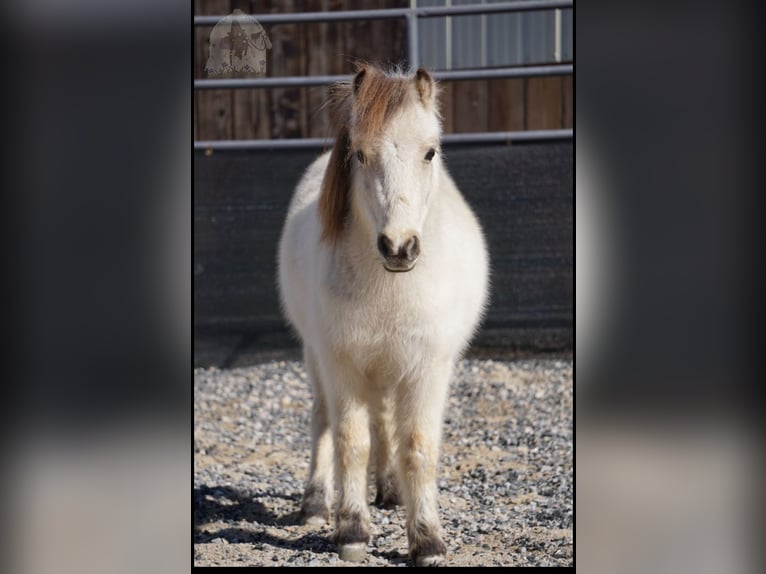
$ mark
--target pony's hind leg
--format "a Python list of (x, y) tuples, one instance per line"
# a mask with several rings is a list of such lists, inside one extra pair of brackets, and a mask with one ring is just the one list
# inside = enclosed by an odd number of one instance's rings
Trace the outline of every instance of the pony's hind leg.
[(329, 422), (326, 398), (319, 379), (319, 372), (313, 352), (304, 345), (304, 362), (312, 387), (314, 399), (312, 413), (312, 445), (310, 469), (309, 477), (302, 501), (300, 514), (302, 522), (309, 524), (323, 524), (329, 521), (334, 490), (333, 479), (333, 449), (332, 434)]
[(376, 404), (372, 425), (373, 446), (375, 462), (376, 497), (374, 503), (377, 507), (386, 508), (391, 508), (400, 504), (400, 499), (397, 481), (395, 442), (395, 438), (393, 430), (393, 398), (390, 393), (385, 395), (381, 394), (380, 399)]

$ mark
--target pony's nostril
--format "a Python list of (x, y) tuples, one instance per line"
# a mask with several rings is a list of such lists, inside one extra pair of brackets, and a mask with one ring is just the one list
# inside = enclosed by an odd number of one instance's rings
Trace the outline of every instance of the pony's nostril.
[(399, 253), (400, 257), (407, 259), (409, 261), (411, 261), (418, 257), (420, 249), (419, 246), (419, 239), (417, 235), (413, 235), (405, 244)]
[(405, 242), (397, 246), (395, 246), (393, 241), (385, 234), (379, 234), (377, 243), (378, 249), (384, 258), (390, 261), (397, 260), (399, 264), (413, 262), (418, 256), (420, 252), (419, 239), (417, 235), (413, 235)]
[(381, 254), (386, 258), (395, 256), (395, 253), (393, 243), (390, 238), (383, 234), (378, 236), (378, 248)]

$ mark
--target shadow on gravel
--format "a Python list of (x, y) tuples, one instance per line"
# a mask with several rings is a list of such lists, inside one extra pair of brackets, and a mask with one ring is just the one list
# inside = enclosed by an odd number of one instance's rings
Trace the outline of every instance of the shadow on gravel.
[(274, 513), (259, 501), (253, 499), (256, 495), (298, 501), (298, 496), (271, 492), (254, 494), (242, 492), (227, 486), (194, 488), (194, 543), (207, 543), (219, 537), (229, 543), (238, 543), (253, 544), (257, 550), (264, 550), (266, 545), (296, 551), (311, 551), (317, 553), (330, 553), (336, 550), (327, 536), (317, 533), (309, 533), (297, 539), (283, 539), (264, 532), (256, 532), (235, 527), (230, 527), (208, 532), (200, 526), (213, 522), (228, 522), (241, 520), (266, 526), (292, 526), (300, 524), (299, 514), (297, 511), (281, 516)]
[[(296, 539), (283, 539), (268, 533), (242, 529), (234, 526), (208, 531), (202, 526), (216, 522), (231, 522), (244, 521), (265, 526), (293, 526), (301, 524), (298, 510), (281, 516), (271, 511), (261, 502), (253, 499), (257, 496), (276, 498), (298, 502), (298, 496), (271, 492), (248, 493), (226, 486), (194, 488), (194, 544), (207, 543), (220, 538), (231, 544), (252, 544), (256, 550), (267, 550), (267, 546), (275, 547), (298, 552), (309, 551), (316, 553), (335, 553), (337, 549), (328, 536), (320, 533), (308, 533)], [(394, 564), (409, 563), (408, 555), (395, 551), (380, 551), (376, 549), (371, 553), (386, 559)]]
[[(232, 544), (237, 543), (252, 544), (255, 550), (266, 550), (268, 546), (299, 552), (310, 551), (317, 554), (328, 553), (333, 553), (337, 550), (327, 537), (316, 533), (308, 533), (296, 539), (285, 539), (263, 532), (256, 532), (248, 531), (237, 528), (226, 528), (218, 531), (205, 538), (211, 539), (220, 537)], [(210, 541), (202, 539), (196, 542), (205, 542)]]
[[(262, 502), (253, 499), (257, 496), (261, 496), (297, 501), (297, 496), (270, 492), (253, 494), (240, 491), (227, 486), (217, 486), (215, 487), (202, 487), (194, 489), (194, 508), (195, 538), (199, 538), (202, 533), (198, 525), (216, 521), (238, 521), (243, 520), (268, 526), (290, 526), (299, 524), (298, 511), (283, 515), (277, 515), (266, 507)], [(195, 540), (201, 542), (207, 540)]]
[(375, 555), (383, 558), (387, 560), (393, 564), (403, 564), (412, 565), (412, 564), (407, 555), (400, 552), (394, 550), (388, 551), (382, 551), (374, 550), (373, 553)]

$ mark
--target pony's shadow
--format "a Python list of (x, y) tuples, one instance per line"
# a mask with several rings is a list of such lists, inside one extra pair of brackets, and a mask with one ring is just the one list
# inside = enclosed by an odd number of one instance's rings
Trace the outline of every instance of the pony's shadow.
[(389, 550), (385, 551), (374, 551), (375, 555), (376, 555), (385, 559), (392, 564), (396, 565), (400, 564), (411, 565), (411, 562), (407, 554), (394, 550)]
[[(297, 539), (283, 539), (268, 533), (247, 530), (233, 526), (210, 532), (203, 528), (205, 524), (217, 521), (229, 522), (242, 521), (268, 526), (294, 526), (300, 524), (300, 513), (296, 511), (283, 515), (279, 515), (270, 510), (261, 502), (253, 499), (254, 495), (226, 486), (204, 487), (194, 488), (194, 543), (206, 543), (219, 537), (230, 543), (240, 543), (251, 544), (261, 548), (266, 545), (297, 551), (309, 550), (316, 553), (325, 553), (334, 552), (334, 547), (328, 537), (318, 533), (308, 533)], [(272, 492), (260, 493), (260, 495), (297, 501), (297, 496)]]
[[(337, 549), (328, 535), (316, 532), (310, 532), (296, 539), (284, 539), (265, 532), (246, 530), (234, 526), (209, 532), (203, 526), (211, 522), (231, 522), (244, 521), (265, 526), (295, 526), (301, 524), (299, 510), (282, 515), (276, 514), (259, 501), (254, 500), (254, 496), (265, 496), (298, 502), (298, 495), (287, 495), (271, 491), (256, 494), (243, 492), (228, 486), (202, 487), (194, 489), (194, 543), (207, 543), (219, 537), (230, 543), (253, 544), (258, 550), (263, 550), (266, 545), (299, 552), (308, 550), (317, 553), (335, 553)], [(394, 564), (409, 563), (408, 556), (394, 550), (386, 551), (375, 550), (374, 553)]]

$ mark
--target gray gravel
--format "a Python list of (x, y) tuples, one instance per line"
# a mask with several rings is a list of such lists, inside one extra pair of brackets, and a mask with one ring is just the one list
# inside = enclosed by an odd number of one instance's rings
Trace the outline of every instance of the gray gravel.
[[(440, 513), (448, 550), (447, 565), (573, 565), (572, 544), (573, 502), (572, 359), (501, 361), (472, 359), (461, 361), (453, 379), (445, 423), (439, 471)], [(194, 565), (342, 566), (329, 539), (332, 526), (314, 527), (298, 525), (297, 512), (308, 469), (310, 442), (309, 427), (311, 396), (305, 373), (299, 361), (271, 361), (257, 366), (227, 370), (195, 369)], [(365, 565), (408, 566), (403, 508), (383, 510), (372, 507), (371, 541)]]

